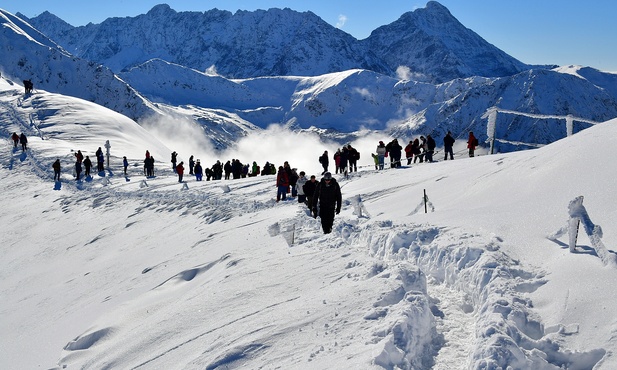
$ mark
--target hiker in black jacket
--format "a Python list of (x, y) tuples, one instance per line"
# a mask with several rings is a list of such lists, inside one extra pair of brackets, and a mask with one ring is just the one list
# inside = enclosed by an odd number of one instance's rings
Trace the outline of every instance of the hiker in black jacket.
[(316, 188), (313, 198), (313, 216), (316, 218), (319, 213), (324, 234), (329, 234), (332, 230), (335, 214), (339, 214), (341, 209), (342, 201), (341, 189), (337, 181), (332, 176), (330, 172), (326, 172), (324, 176)]
[(316, 177), (315, 175), (311, 175), (310, 180), (305, 182), (303, 186), (303, 191), (306, 196), (306, 203), (310, 211), (311, 210), (312, 212), (313, 206), (313, 201), (315, 190), (318, 184), (320, 184), (316, 181)]
[(448, 154), (450, 155), (450, 159), (453, 160), (453, 147), (455, 140), (452, 136), (450, 131), (449, 130), (443, 140), (445, 156), (444, 160), (448, 160)]

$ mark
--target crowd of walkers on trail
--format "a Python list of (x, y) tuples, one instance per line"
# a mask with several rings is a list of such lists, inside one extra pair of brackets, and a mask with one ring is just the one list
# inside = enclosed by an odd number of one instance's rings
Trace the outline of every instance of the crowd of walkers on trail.
[[(76, 181), (80, 181), (82, 178), (82, 171), (83, 173), (83, 178), (87, 179), (91, 177), (91, 169), (93, 164), (88, 155), (84, 156), (80, 149), (74, 153), (75, 161), (73, 168)], [(52, 167), (54, 174), (54, 181), (61, 181), (61, 174), (62, 166), (59, 158), (53, 162)], [(104, 158), (100, 146), (96, 152), (98, 165), (97, 169), (99, 173), (104, 171)], [(126, 157), (124, 157), (125, 173), (126, 175), (126, 168), (128, 164)]]
[[(277, 169), (273, 163), (266, 162), (262, 168), (254, 161), (250, 164), (243, 164), (239, 159), (232, 159), (223, 164), (219, 159), (211, 167), (204, 167), (200, 160), (191, 155), (188, 161), (188, 174), (194, 176), (197, 181), (202, 181), (205, 173), (206, 181), (239, 179), (248, 177), (276, 175), (276, 202), (297, 199), (298, 203), (306, 205), (313, 217), (320, 216), (324, 233), (331, 233), (334, 217), (340, 212), (342, 201), (340, 186), (329, 170), (331, 159), (334, 164), (334, 173), (347, 177), (349, 173), (358, 171), (357, 163), (360, 159), (360, 152), (350, 145), (345, 145), (335, 151), (331, 158), (327, 149), (317, 158), (323, 170), (321, 181), (314, 175), (307, 177), (305, 172), (292, 168), (287, 161)], [(413, 163), (434, 162), (436, 143), (431, 134), (410, 140), (404, 149), (396, 138), (386, 144), (380, 140), (372, 156), (375, 170), (383, 170), (388, 157), (391, 169), (401, 167), (403, 152), (408, 166)], [(86, 178), (90, 177), (93, 164), (89, 157), (82, 154), (81, 149), (74, 153), (75, 159), (74, 174), (77, 181), (81, 180), (83, 171)], [(183, 183), (186, 169), (183, 161), (178, 162), (178, 152), (172, 151), (171, 156), (172, 171), (178, 175), (178, 182)], [(449, 130), (443, 139), (444, 160), (454, 160), (453, 146), (456, 141)], [(149, 178), (155, 177), (154, 167), (155, 159), (147, 149), (143, 165), (143, 175)], [(27, 136), (13, 132), (10, 138), (13, 142), (15, 151), (20, 143), (23, 151), (27, 150)], [(469, 157), (474, 157), (476, 148), (479, 144), (473, 132), (469, 132), (467, 143)], [(105, 171), (105, 158), (100, 146), (95, 152), (98, 174)], [(61, 164), (59, 158), (52, 165), (55, 181), (61, 181)], [(123, 155), (122, 163), (124, 175), (128, 176), (129, 160)]]
[[(218, 159), (212, 166), (204, 168), (200, 160), (191, 155), (188, 162), (188, 174), (195, 176), (196, 181), (203, 181), (204, 173), (206, 177), (206, 181), (226, 179), (227, 180), (258, 176), (273, 175), (277, 174), (275, 165), (267, 162), (263, 169), (253, 160), (252, 165), (244, 164), (239, 159), (233, 159), (229, 160), (224, 164)], [(178, 153), (174, 151), (171, 155), (172, 170), (179, 176), (179, 182), (183, 182), (180, 177), (184, 175), (185, 170), (183, 161), (177, 164), (178, 158)], [(144, 174), (148, 177), (154, 177), (154, 159), (147, 150), (144, 162)], [(182, 166), (180, 170), (177, 167)]]

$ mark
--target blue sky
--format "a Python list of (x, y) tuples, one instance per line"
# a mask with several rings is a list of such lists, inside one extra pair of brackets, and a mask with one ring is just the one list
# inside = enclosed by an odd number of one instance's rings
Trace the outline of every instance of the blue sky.
[[(476, 32), (486, 40), (521, 61), (530, 64), (584, 65), (607, 71), (617, 72), (617, 24), (614, 19), (617, 12), (617, 0), (597, 0), (586, 2), (559, 0), (519, 0), (515, 1), (483, 0), (439, 0), (462, 24)], [(288, 7), (298, 11), (311, 11), (329, 23), (340, 28), (359, 39), (367, 38), (371, 31), (380, 26), (393, 22), (405, 12), (424, 7), (427, 1), (407, 0), (286, 0), (108, 0), (104, 1), (32, 0), (3, 0), (0, 7), (12, 13), (20, 12), (29, 17), (33, 17), (47, 10), (75, 26), (85, 25), (89, 22), (98, 23), (109, 17), (133, 16), (145, 13), (157, 4), (166, 3), (178, 11), (203, 11), (215, 8), (235, 11), (239, 9), (248, 10)]]

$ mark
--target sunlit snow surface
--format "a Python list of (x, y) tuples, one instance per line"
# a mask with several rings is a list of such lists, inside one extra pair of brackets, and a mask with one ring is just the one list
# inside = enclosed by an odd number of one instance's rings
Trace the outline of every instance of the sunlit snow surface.
[[(88, 102), (42, 91), (24, 98), (21, 86), (0, 81), (0, 134), (7, 138), (0, 152), (1, 219), (0, 312), (0, 369), (60, 368), (75, 369), (228, 369), (232, 368), (293, 369), (506, 369), (617, 369), (616, 269), (599, 258), (582, 226), (575, 253), (569, 252), (567, 235), (553, 242), (547, 238), (569, 222), (568, 203), (582, 194), (587, 215), (602, 229), (601, 239), (609, 254), (615, 255), (617, 235), (616, 167), (612, 156), (617, 143), (617, 120), (609, 121), (537, 150), (471, 158), (459, 149), (455, 160), (375, 171), (368, 152), (362, 154), (361, 171), (346, 178), (336, 174), (342, 188), (344, 203), (331, 234), (323, 235), (319, 222), (294, 200), (276, 203), (274, 176), (199, 183), (187, 174), (182, 185), (171, 171), (168, 155), (175, 150), (188, 159), (182, 148), (169, 148), (131, 120)], [(111, 169), (79, 183), (72, 177), (73, 152), (79, 150), (91, 157), (108, 139), (111, 145)], [(272, 147), (272, 163), (303, 163), (260, 136), (262, 144)], [(141, 165), (146, 148), (157, 158), (156, 178), (144, 178)], [(13, 149), (8, 137), (14, 131), (28, 134), (30, 150)], [(305, 156), (316, 162), (298, 170), (319, 175), (318, 156), (329, 147), (317, 147)], [(54, 183), (51, 163), (60, 157), (64, 168), (61, 182)], [(122, 175), (121, 158), (126, 155), (131, 163), (128, 176)], [(419, 207), (425, 190), (434, 209)]]

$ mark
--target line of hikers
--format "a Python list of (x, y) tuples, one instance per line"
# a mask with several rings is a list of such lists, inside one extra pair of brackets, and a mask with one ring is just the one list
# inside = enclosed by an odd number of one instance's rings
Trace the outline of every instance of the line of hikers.
[[(407, 166), (412, 163), (434, 162), (433, 156), (435, 153), (436, 143), (430, 134), (427, 137), (421, 136), (409, 142), (404, 149)], [(402, 162), (401, 158), (402, 152), (402, 148), (397, 139), (394, 139), (386, 145), (380, 141), (375, 154), (371, 154), (374, 160), (375, 169), (383, 171), (385, 158), (390, 157), (390, 167), (395, 168), (400, 167)], [(450, 131), (448, 131), (443, 140), (444, 160), (454, 160), (453, 148), (455, 140)], [(470, 130), (467, 142), (467, 147), (470, 157), (474, 157), (474, 153), (476, 148), (479, 144), (477, 139)]]
[[(360, 152), (349, 144), (339, 149), (334, 153), (333, 158), (335, 165), (335, 174), (341, 173), (347, 176), (349, 172), (357, 172), (357, 162), (360, 158)], [(323, 169), (322, 175), (328, 172), (329, 162), (328, 153), (327, 149), (318, 159), (324, 170)]]
[[(396, 168), (401, 167), (402, 163), (401, 157), (404, 150), (408, 165), (418, 162), (433, 162), (436, 144), (431, 135), (410, 140), (405, 149), (398, 143), (398, 139), (394, 139), (387, 144), (382, 141), (377, 145), (375, 153), (371, 153), (376, 170), (384, 170), (385, 158), (390, 158), (390, 168)], [(242, 163), (237, 159), (232, 159), (223, 165), (219, 159), (210, 167), (203, 168), (199, 159), (195, 160), (191, 154), (188, 165), (189, 174), (195, 176), (197, 181), (202, 181), (205, 173), (206, 181), (223, 179), (223, 175), (226, 180), (257, 176), (276, 175), (277, 171), (274, 164), (267, 161), (262, 169), (254, 160), (252, 166)], [(335, 172), (348, 176), (348, 172), (357, 172), (357, 163), (360, 158), (360, 152), (350, 145), (345, 145), (334, 153)], [(85, 168), (85, 177), (89, 176), (92, 163), (88, 156), (84, 157), (79, 149), (75, 154), (76, 159), (75, 166), (76, 181), (80, 179), (82, 170), (82, 161)], [(444, 160), (454, 159), (453, 147), (455, 140), (449, 130), (443, 139), (444, 149)], [(179, 176), (179, 182), (183, 182), (184, 170), (184, 162), (177, 163), (178, 159), (178, 152), (172, 151), (171, 156), (172, 169)], [(144, 176), (149, 177), (154, 177), (154, 158), (146, 149), (144, 163)], [(470, 130), (467, 142), (470, 157), (474, 156), (475, 149), (478, 145), (478, 140)], [(23, 152), (27, 149), (27, 139), (24, 134), (18, 135), (15, 131), (11, 136), (15, 149), (19, 141), (22, 145)], [(329, 171), (329, 156), (326, 149), (318, 159), (323, 168), (322, 176)], [(96, 152), (98, 173), (104, 171), (104, 156), (100, 146)], [(59, 158), (53, 165), (55, 180), (60, 178), (60, 163)], [(127, 176), (128, 161), (125, 155), (123, 161), (124, 176)], [(277, 202), (280, 198), (285, 199), (283, 194), (277, 194)], [(286, 166), (279, 166), (279, 172)]]
[[(188, 162), (189, 175), (194, 175), (197, 181), (202, 181), (205, 173), (206, 181), (223, 179), (227, 180), (258, 176), (273, 175), (277, 173), (275, 165), (268, 162), (266, 162), (263, 169), (253, 160), (252, 166), (243, 163), (237, 159), (228, 160), (224, 165), (219, 159), (210, 167), (203, 168), (200, 159), (196, 159), (191, 155)], [(172, 169), (179, 177), (179, 181), (181, 181), (180, 177), (184, 175), (185, 168), (183, 160), (178, 164), (178, 152), (172, 151), (171, 156)], [(146, 158), (144, 162), (144, 174), (148, 177), (154, 176), (153, 170), (154, 166), (154, 160), (146, 150)]]
[[(80, 149), (74, 155), (75, 159), (74, 170), (76, 181), (80, 181), (82, 172), (84, 172), (84, 177), (87, 178), (91, 176), (91, 171), (93, 163), (88, 155), (84, 156)], [(95, 153), (97, 160), (97, 171), (100, 173), (104, 171), (104, 154), (100, 146)], [(54, 172), (54, 181), (60, 181), (62, 166), (59, 158), (51, 165)], [(127, 171), (128, 163), (126, 157), (124, 157), (124, 170), (125, 176)]]

